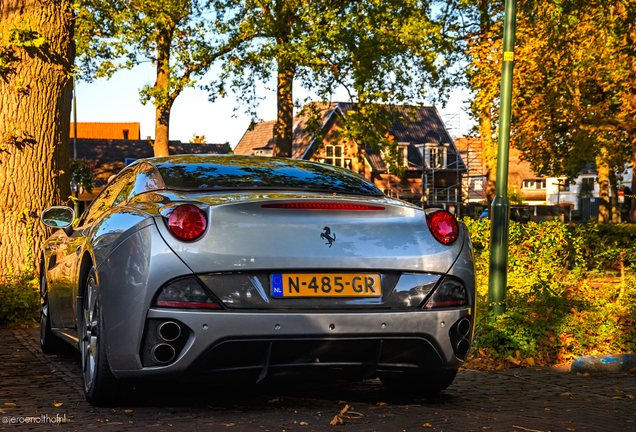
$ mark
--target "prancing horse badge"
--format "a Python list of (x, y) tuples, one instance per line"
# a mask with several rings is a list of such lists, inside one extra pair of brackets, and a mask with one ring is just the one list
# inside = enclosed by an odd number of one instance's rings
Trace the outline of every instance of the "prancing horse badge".
[(336, 239), (336, 234), (334, 233), (332, 238), (331, 235), (331, 231), (329, 227), (324, 227), (324, 232), (320, 234), (320, 237), (325, 240), (327, 240), (327, 242), (329, 242), (324, 244), (328, 244), (330, 248), (335, 241)]

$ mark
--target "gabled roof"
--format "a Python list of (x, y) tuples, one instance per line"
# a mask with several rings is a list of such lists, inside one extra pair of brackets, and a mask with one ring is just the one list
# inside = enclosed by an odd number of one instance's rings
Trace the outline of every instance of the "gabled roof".
[[(94, 170), (96, 179), (105, 179), (124, 168), (126, 158), (136, 159), (154, 157), (154, 151), (149, 140), (124, 140), (96, 139), (77, 139), (77, 155), (79, 159), (84, 159), (98, 164)], [(181, 141), (169, 141), (169, 148), (170, 154), (226, 154), (228, 150), (227, 144), (197, 144), (181, 143)], [(70, 154), (73, 155), (73, 139), (70, 139)]]
[(254, 128), (252, 130), (248, 129), (237, 145), (234, 149), (234, 154), (247, 155), (253, 155), (255, 149), (274, 148), (275, 141), (274, 138), (274, 130), (276, 123), (275, 119), (272, 121), (268, 121), (255, 124)]
[[(395, 121), (389, 132), (397, 142), (409, 142), (408, 156), (409, 168), (422, 169), (422, 158), (415, 144), (421, 144), (433, 142), (446, 145), (453, 149), (447, 155), (447, 165), (452, 168), (457, 164), (459, 169), (466, 170), (462, 160), (458, 157), (456, 148), (435, 107), (423, 107), (417, 110), (412, 121)], [(252, 131), (247, 131), (235, 149), (235, 154), (253, 155), (255, 149), (262, 148), (266, 145), (274, 145), (274, 129), (276, 121), (268, 121), (257, 124)], [(292, 158), (307, 159), (315, 149), (311, 148), (314, 139), (312, 134), (305, 131), (310, 116), (305, 115), (294, 117), (292, 153)], [(322, 128), (326, 127), (330, 120), (334, 119), (338, 116), (346, 116), (348, 112), (354, 110), (354, 103), (334, 102), (329, 104), (317, 103), (311, 103), (319, 111)], [(382, 171), (387, 169), (380, 156), (367, 146), (366, 151), (368, 161), (374, 169)], [(398, 107), (396, 114), (400, 114), (408, 118), (406, 108)]]

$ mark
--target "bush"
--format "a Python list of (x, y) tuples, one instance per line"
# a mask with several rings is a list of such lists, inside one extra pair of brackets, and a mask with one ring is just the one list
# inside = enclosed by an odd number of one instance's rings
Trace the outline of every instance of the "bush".
[(633, 270), (636, 262), (636, 227), (629, 225), (599, 225), (594, 222), (586, 225), (564, 224), (557, 220), (549, 222), (520, 224), (510, 221), (508, 285), (505, 302), (506, 312), (497, 318), (489, 312), (487, 303), (490, 244), (490, 220), (479, 222), (469, 219), (464, 219), (472, 235), (476, 265), (478, 305), (474, 347), (476, 351), (495, 358), (510, 358), (520, 363), (525, 359), (527, 364), (546, 364), (563, 363), (581, 355), (636, 351), (636, 301), (636, 278), (621, 270)]
[(40, 299), (39, 294), (39, 282), (37, 274), (31, 270), (27, 269), (21, 273), (15, 274), (10, 269), (8, 274), (0, 281), (0, 325), (22, 325), (36, 322), (39, 318)]

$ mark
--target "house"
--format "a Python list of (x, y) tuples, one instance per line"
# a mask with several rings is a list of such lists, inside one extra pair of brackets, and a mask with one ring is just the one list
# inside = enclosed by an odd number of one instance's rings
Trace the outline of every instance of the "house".
[[(572, 181), (564, 177), (553, 177), (547, 178), (546, 198), (548, 203), (552, 205), (558, 204), (563, 205), (565, 204), (570, 206), (572, 210), (578, 211), (583, 222), (587, 222), (590, 217), (594, 217), (598, 218), (599, 206), (598, 197), (599, 199), (600, 187), (598, 181), (598, 174), (595, 163), (589, 162), (585, 168), (580, 171), (578, 177)], [(632, 167), (628, 164), (620, 175), (619, 191), (619, 204), (624, 204), (624, 196), (620, 196), (620, 190), (623, 185), (632, 185), (633, 172)], [(610, 188), (610, 197), (612, 196), (612, 192)]]
[[(150, 140), (98, 139), (77, 139), (77, 159), (84, 159), (96, 164), (94, 171), (95, 178), (92, 193), (84, 191), (79, 194), (78, 199), (85, 205), (94, 199), (107, 183), (107, 179), (112, 175), (117, 173), (126, 166), (138, 159), (153, 157), (155, 153)], [(228, 144), (190, 144), (179, 141), (169, 141), (169, 148), (170, 154), (227, 154), (231, 150)], [(73, 140), (71, 140), (71, 156), (73, 153)]]
[(470, 137), (462, 137), (460, 138), (453, 138), (459, 153), (463, 161), (467, 168), (467, 173), (462, 179), (462, 195), (464, 198), (464, 202), (471, 203), (482, 203), (487, 201), (486, 190), (487, 179), (486, 174), (486, 167), (482, 154), (481, 139)]
[[(544, 205), (549, 204), (547, 197), (548, 178), (537, 175), (530, 163), (522, 159), (522, 152), (511, 146), (509, 150), (508, 183), (509, 188), (519, 191), (526, 205)], [(468, 171), (462, 182), (463, 196), (467, 198), (466, 202), (487, 202), (486, 191), (486, 166), (483, 158), (481, 140), (477, 138), (456, 138), (455, 142), (463, 161), (467, 165)]]
[[(77, 138), (96, 139), (112, 139), (135, 140), (140, 140), (140, 123), (138, 122), (119, 123), (105, 122), (77, 122)], [(74, 138), (75, 134), (74, 123), (71, 121), (70, 128), (70, 138)]]
[[(382, 157), (366, 143), (359, 143), (352, 141), (335, 141), (331, 133), (340, 128), (343, 121), (354, 109), (354, 104), (337, 102), (328, 104), (314, 104), (320, 115), (320, 121), (324, 138), (318, 143), (311, 132), (307, 131), (308, 117), (302, 116), (293, 118), (293, 133), (292, 158), (310, 160), (345, 167), (363, 175), (388, 195), (421, 205), (424, 197), (425, 206), (444, 207), (454, 211), (462, 200), (461, 180), (466, 168), (437, 110), (433, 107), (422, 107), (415, 112), (415, 118), (408, 122), (395, 121), (388, 131), (397, 145), (407, 171), (403, 178), (390, 174)], [(234, 150), (234, 154), (273, 156), (275, 152), (274, 129), (276, 121), (265, 121), (257, 124), (246, 132)], [(400, 109), (401, 113), (406, 114), (406, 110)]]

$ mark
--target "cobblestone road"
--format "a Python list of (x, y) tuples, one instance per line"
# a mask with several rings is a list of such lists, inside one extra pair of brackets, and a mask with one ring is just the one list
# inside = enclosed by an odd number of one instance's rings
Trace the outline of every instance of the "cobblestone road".
[[(451, 387), (436, 398), (418, 399), (397, 397), (386, 392), (378, 380), (370, 380), (359, 384), (333, 383), (270, 384), (262, 387), (248, 388), (215, 387), (208, 384), (188, 385), (145, 384), (136, 388), (134, 402), (114, 409), (93, 408), (82, 396), (78, 355), (71, 350), (65, 355), (48, 356), (41, 353), (37, 341), (37, 329), (26, 331), (0, 330), (0, 411), (3, 421), (0, 430), (43, 430), (69, 431), (102, 428), (109, 430), (179, 431), (184, 430), (241, 431), (411, 431), (415, 430), (460, 431), (625, 431), (636, 430), (636, 375), (579, 376), (544, 368), (489, 372), (461, 371)], [(66, 416), (71, 422), (56, 425), (37, 423), (11, 424), (6, 422), (27, 417), (42, 417)], [(342, 423), (331, 427), (330, 422), (347, 404), (349, 408)]]

